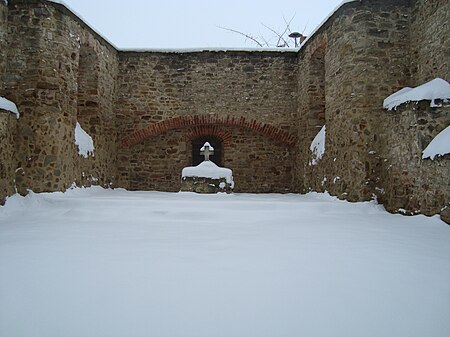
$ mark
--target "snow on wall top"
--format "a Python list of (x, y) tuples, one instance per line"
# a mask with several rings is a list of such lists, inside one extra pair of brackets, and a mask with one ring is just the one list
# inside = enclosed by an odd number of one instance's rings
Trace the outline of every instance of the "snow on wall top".
[(422, 159), (431, 158), (433, 161), (436, 156), (442, 156), (450, 153), (450, 126), (448, 126), (435, 137), (425, 149), (423, 152)]
[(122, 52), (139, 52), (146, 53), (144, 52), (167, 53), (188, 53), (211, 52), (233, 52), (231, 51), (240, 52), (274, 52), (285, 53), (292, 52), (296, 53), (300, 49), (296, 48), (260, 48), (256, 47), (242, 48), (235, 48), (213, 47), (209, 47), (207, 48), (146, 48), (130, 48), (118, 49)]
[(395, 109), (402, 104), (413, 101), (415, 102), (423, 100), (430, 100), (431, 102), (430, 107), (436, 107), (435, 100), (438, 99), (446, 100), (450, 100), (450, 84), (446, 81), (440, 78), (437, 78), (433, 80), (414, 88), (406, 87), (396, 92), (385, 99), (383, 103), (383, 108), (390, 110)]
[(224, 48), (222, 47), (218, 48), (214, 47), (208, 48), (190, 48), (186, 49), (168, 48), (129, 48), (121, 49), (119, 48), (102, 34), (92, 27), (85, 19), (62, 0), (48, 0), (46, 1), (64, 6), (67, 9), (84, 23), (94, 32), (115, 49), (118, 51), (127, 52), (148, 52), (171, 53), (184, 53), (207, 52), (221, 52), (234, 51), (257, 52), (298, 52), (305, 44), (308, 40), (312, 38), (321, 27), (346, 3), (355, 2), (361, 0), (343, 0), (311, 33), (300, 46), (299, 48)]
[(79, 123), (79, 122), (76, 123), (75, 132), (75, 144), (78, 146), (79, 150), (79, 154), (86, 158), (90, 155), (94, 156), (94, 146), (92, 137), (83, 129)]
[(15, 103), (5, 98), (0, 96), (0, 109), (2, 109), (11, 112), (15, 114), (18, 119), (20, 115), (20, 114)]

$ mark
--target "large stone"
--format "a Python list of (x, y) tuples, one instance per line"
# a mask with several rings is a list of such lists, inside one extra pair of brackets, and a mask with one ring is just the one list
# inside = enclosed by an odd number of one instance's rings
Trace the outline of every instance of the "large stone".
[(233, 189), (232, 190), (231, 184), (227, 183), (226, 178), (213, 179), (215, 178), (195, 177), (183, 177), (181, 183), (181, 192), (194, 192), (199, 193), (212, 194), (221, 192), (228, 193), (232, 193)]

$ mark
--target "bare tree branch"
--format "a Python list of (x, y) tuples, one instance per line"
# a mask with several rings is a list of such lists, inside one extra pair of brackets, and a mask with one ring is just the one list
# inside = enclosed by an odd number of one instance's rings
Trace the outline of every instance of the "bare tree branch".
[[(288, 21), (283, 15), (284, 25), (285, 23), (284, 30), (281, 34), (274, 29), (263, 23), (260, 24), (267, 29), (277, 37), (276, 47), (290, 47), (290, 40), (288, 37), (289, 34), (292, 33), (290, 26), (296, 15), (295, 13)], [(233, 29), (221, 26), (217, 26), (218, 28), (226, 30), (235, 33), (239, 34), (249, 39), (255, 43), (260, 47), (266, 47), (264, 46), (270, 47), (274, 45), (268, 41), (271, 39), (266, 39), (263, 35), (259, 34), (259, 36), (255, 37), (249, 34)], [(306, 29), (306, 25), (305, 27), (304, 31)]]
[(260, 43), (257, 39), (248, 34), (242, 32), (229, 28), (225, 27), (217, 26), (218, 28), (233, 32), (234, 33), (236, 33), (242, 35), (256, 43), (258, 46), (263, 47), (264, 47), (264, 45)]
[[(285, 40), (283, 36), (276, 31), (270, 27), (266, 25), (263, 23), (261, 23), (264, 27), (268, 29), (276, 35), (277, 35), (279, 39), (278, 38), (277, 47), (289, 47), (289, 43)], [(283, 41), (284, 45), (280, 45), (280, 42)]]
[(286, 28), (283, 34), (281, 35), (283, 35), (287, 32), (292, 33), (291, 28), (290, 30), (290, 25), (293, 20), (294, 19), (296, 14), (295, 13), (289, 21), (286, 20), (285, 16), (283, 16), (283, 19), (285, 23), (286, 27)]
[(265, 36), (260, 35), (259, 38), (260, 39), (263, 41), (266, 46), (266, 47), (270, 48), (270, 44), (269, 43), (264, 37)]

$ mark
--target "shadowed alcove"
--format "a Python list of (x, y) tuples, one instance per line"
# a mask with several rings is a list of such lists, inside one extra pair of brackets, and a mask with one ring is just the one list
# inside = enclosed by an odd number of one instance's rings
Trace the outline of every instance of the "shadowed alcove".
[(201, 163), (205, 158), (200, 154), (200, 150), (206, 141), (214, 148), (214, 154), (210, 156), (210, 160), (219, 166), (223, 166), (223, 142), (220, 138), (212, 136), (201, 136), (203, 137), (198, 137), (192, 140), (191, 139), (192, 149), (192, 166), (196, 166)]

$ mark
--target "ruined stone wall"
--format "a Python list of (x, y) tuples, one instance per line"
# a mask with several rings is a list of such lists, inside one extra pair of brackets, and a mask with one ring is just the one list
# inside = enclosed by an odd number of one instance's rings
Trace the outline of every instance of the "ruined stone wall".
[[(233, 170), (233, 174), (236, 192), (243, 192), (268, 193), (273, 192), (284, 193), (292, 191), (293, 185), (293, 175), (294, 163), (292, 159), (294, 157), (289, 148), (257, 133), (237, 128), (217, 128), (218, 132), (230, 133), (230, 138), (224, 147), (223, 154), (224, 166)], [(176, 129), (163, 133), (156, 137), (144, 141), (130, 148), (129, 188), (133, 190), (149, 190), (180, 191), (181, 182), (181, 172), (184, 167), (192, 165), (192, 150), (191, 143), (187, 137), (185, 129)]]
[[(382, 190), (377, 192), (378, 197), (389, 211), (395, 212), (400, 210), (409, 214), (421, 213), (426, 215), (441, 214), (442, 219), (450, 223), (450, 188), (449, 179), (450, 165), (449, 156), (439, 157), (434, 160), (422, 159), (422, 152), (434, 137), (445, 128), (450, 125), (450, 108), (431, 108), (429, 100), (417, 103), (404, 104), (393, 111), (384, 111), (383, 124), (380, 125), (379, 132), (381, 144), (380, 149), (381, 176)], [(411, 86), (418, 86), (437, 77), (450, 81), (450, 46), (449, 42), (450, 30), (450, 3), (446, 1), (432, 1), (418, 0), (412, 1), (410, 25), (411, 75)]]
[[(4, 203), (6, 196), (11, 195), (14, 191), (14, 171), (16, 166), (15, 157), (15, 141), (14, 137), (17, 123), (15, 115), (0, 109), (0, 206)], [(6, 70), (6, 66), (8, 42), (8, 33), (7, 31), (8, 25), (7, 21), (8, 9), (6, 5), (3, 1), (0, 1), (0, 96), (5, 96), (4, 90), (4, 77)]]
[(0, 109), (0, 205), (3, 205), (6, 197), (12, 195), (14, 192), (14, 180), (16, 164), (15, 157), (15, 134), (17, 123), (16, 115), (11, 113), (11, 112)]
[[(382, 165), (381, 186), (382, 190), (377, 193), (381, 201), (389, 211), (396, 212), (400, 210), (408, 214), (422, 213), (428, 215), (438, 214), (448, 206), (450, 201), (450, 185), (449, 181), (450, 163), (450, 156), (437, 157), (433, 160), (429, 159), (422, 159), (422, 152), (436, 135), (450, 124), (450, 107), (444, 108), (430, 108), (430, 101), (423, 101), (418, 104), (414, 103), (405, 104), (393, 111), (386, 112), (386, 118), (390, 127), (380, 130), (380, 139), (381, 143), (379, 156), (383, 158)], [(450, 220), (450, 208), (443, 215), (448, 223)]]
[[(390, 211), (397, 212), (436, 214), (447, 207), (450, 200), (448, 178), (448, 156), (431, 161), (421, 159), (421, 152), (435, 136), (449, 124), (448, 109), (431, 109), (428, 102), (402, 107), (397, 111), (389, 112), (382, 108), (383, 99), (403, 87), (419, 85), (438, 76), (448, 80), (448, 41), (449, 3), (445, 1), (415, 1), (412, 6), (408, 1), (363, 1), (344, 5), (307, 43), (299, 54), (299, 93), (299, 142), (298, 180), (304, 179), (304, 190), (328, 190), (333, 194), (351, 201), (366, 200), (375, 195)], [(327, 126), (325, 155), (316, 166), (310, 166), (311, 154), (308, 146), (323, 123)], [(315, 103), (311, 104), (311, 97), (321, 100), (325, 95), (325, 104), (322, 111)], [(326, 75), (321, 75), (318, 65), (323, 67)], [(324, 61), (320, 59), (324, 49)], [(322, 77), (322, 81), (318, 80), (317, 74)], [(301, 134), (308, 135), (302, 140)], [(325, 121), (321, 115), (323, 111), (325, 115)]]
[[(120, 121), (119, 131), (122, 138), (135, 131), (178, 116), (209, 116), (243, 118), (268, 124), (291, 134), (296, 135), (296, 54), (275, 52), (228, 52), (173, 53), (119, 53), (118, 99), (116, 103), (116, 114)], [(233, 169), (237, 176), (236, 191), (279, 191), (294, 190), (292, 183), (292, 163), (296, 159), (289, 147), (279, 142), (271, 145), (270, 139), (263, 140), (257, 133), (244, 133), (241, 128), (227, 127), (227, 132), (231, 135), (229, 147), (225, 148), (224, 166)], [(121, 185), (132, 188), (179, 190), (181, 167), (192, 165), (189, 152), (191, 142), (192, 125), (177, 132), (185, 132), (175, 142), (177, 149), (176, 154), (170, 152), (171, 144), (167, 134), (152, 138), (142, 144), (120, 150), (119, 170), (121, 175)], [(204, 135), (223, 137), (223, 135), (210, 124)], [(279, 152), (289, 157), (284, 161), (274, 164)], [(248, 174), (247, 182), (240, 178), (244, 174)], [(275, 169), (276, 164), (284, 167)], [(261, 169), (251, 170), (257, 166)], [(267, 155), (270, 150), (273, 156)]]
[(6, 54), (8, 43), (7, 44), (8, 37), (7, 25), (8, 26), (7, 20), (8, 12), (8, 8), (4, 2), (0, 0), (0, 96), (4, 95), (3, 94), (4, 83), (3, 78), (5, 72), (6, 66)]
[(103, 63), (100, 67), (106, 68), (105, 64), (110, 65), (109, 72), (103, 69), (103, 80), (98, 84), (99, 94), (103, 93), (108, 103), (104, 103), (99, 114), (107, 115), (108, 134), (93, 135), (99, 160), (97, 165), (93, 164), (85, 168), (89, 176), (98, 175), (100, 170), (113, 172), (112, 158), (115, 152), (115, 131), (108, 132), (115, 129), (112, 111), (112, 88), (114, 70), (117, 66), (116, 53), (114, 49), (97, 36), (63, 6), (43, 1), (34, 1), (10, 1), (8, 17), (8, 34), (10, 43), (7, 53), (7, 72), (4, 77), (5, 81), (4, 94), (16, 103), (21, 113), (16, 136), (17, 146), (16, 150), (17, 166), (16, 184), (19, 192), (25, 194), (28, 188), (36, 192), (47, 191), (64, 190), (74, 182), (80, 182), (82, 170), (81, 158), (74, 143), (74, 132), (78, 107), (78, 76), (80, 45), (86, 44), (92, 47), (98, 54)]
[[(406, 105), (391, 113), (381, 108), (384, 98), (406, 86), (417, 86), (438, 76), (449, 81), (449, 29), (450, 3), (445, 0), (365, 0), (346, 3), (308, 40), (298, 53), (286, 52), (211, 51), (197, 52), (119, 52), (62, 5), (40, 0), (12, 0), (7, 7), (0, 1), (0, 94), (15, 102), (22, 114), (19, 120), (9, 113), (0, 112), (0, 201), (17, 187), (21, 194), (32, 188), (35, 192), (62, 190), (75, 182), (79, 185), (97, 184), (118, 186), (132, 189), (178, 191), (180, 186), (181, 168), (192, 165), (192, 141), (199, 137), (215, 137), (223, 142), (222, 163), (233, 170), (237, 192), (268, 192), (327, 191), (350, 201), (368, 200), (375, 195), (391, 211), (402, 209), (408, 213), (441, 214), (447, 220), (449, 216), (448, 155), (434, 160), (421, 160), (421, 153), (435, 135), (449, 124), (448, 108), (430, 108), (427, 102)], [(74, 142), (74, 129), (77, 121), (94, 139), (95, 155), (86, 159), (80, 156)], [(327, 130), (324, 155), (317, 165), (311, 165), (310, 143), (324, 124)]]
[[(335, 14), (307, 43), (300, 52), (299, 59), (300, 74), (305, 74), (299, 77), (299, 136), (306, 134), (300, 146), (300, 156), (301, 160), (299, 173), (303, 174), (305, 190), (328, 190), (333, 194), (352, 201), (367, 200), (371, 198), (378, 184), (380, 171), (380, 162), (376, 155), (379, 144), (378, 128), (383, 117), (382, 103), (384, 98), (390, 94), (392, 90), (409, 84), (409, 25), (407, 1), (364, 1), (345, 4)], [(316, 166), (310, 166), (311, 154), (309, 148), (312, 140), (324, 122), (326, 126), (325, 154)], [(310, 99), (324, 100), (323, 112), (319, 107), (311, 108)], [(316, 74), (322, 77), (318, 86)], [(316, 88), (324, 85), (323, 93)], [(314, 70), (322, 66), (323, 70)]]
[(447, 0), (416, 0), (412, 1), (411, 22), (411, 67), (413, 86), (420, 85), (437, 77), (450, 81), (450, 46), (449, 42), (450, 30), (450, 2)]

